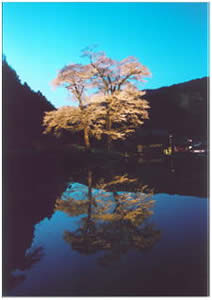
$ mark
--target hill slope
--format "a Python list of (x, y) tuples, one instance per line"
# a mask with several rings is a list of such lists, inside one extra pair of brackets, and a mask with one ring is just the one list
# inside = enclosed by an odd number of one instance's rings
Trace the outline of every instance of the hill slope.
[(33, 148), (39, 140), (43, 139), (42, 132), (42, 119), (45, 111), (49, 111), (54, 109), (54, 107), (39, 91), (37, 92), (32, 91), (29, 86), (25, 83), (22, 85), (16, 73), (8, 64), (5, 59), (3, 62), (2, 70), (3, 80), (2, 84), (3, 94), (3, 132), (4, 144), (6, 147), (6, 149), (14, 150), (18, 149)]
[(153, 90), (146, 90), (146, 94), (145, 98), (150, 102), (151, 109), (150, 110), (150, 120), (145, 122), (144, 128), (159, 128), (175, 134), (176, 135), (201, 136), (207, 136), (207, 118), (208, 120), (207, 112), (208, 94), (209, 78), (205, 77), (205, 78), (193, 80), (168, 87), (165, 87)]

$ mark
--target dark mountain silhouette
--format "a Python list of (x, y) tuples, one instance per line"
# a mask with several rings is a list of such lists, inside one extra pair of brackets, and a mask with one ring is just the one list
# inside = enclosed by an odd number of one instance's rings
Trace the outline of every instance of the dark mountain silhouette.
[(17, 74), (8, 64), (4, 58), (3, 61), (2, 72), (3, 82), (2, 86), (3, 90), (3, 132), (4, 144), (7, 150), (30, 149), (37, 147), (44, 138), (42, 134), (43, 129), (42, 126), (42, 119), (45, 111), (49, 111), (54, 109), (54, 107), (39, 91), (35, 92), (31, 90), (27, 83), (21, 84)]
[(150, 114), (150, 119), (145, 122), (144, 128), (159, 129), (167, 131), (180, 136), (196, 136), (207, 137), (207, 105), (209, 81), (209, 78), (205, 77), (203, 78), (194, 80), (174, 85), (153, 90), (146, 90), (146, 95), (145, 97), (150, 103), (151, 108), (149, 112)]
[(144, 124), (139, 128), (129, 137), (127, 143), (121, 143), (121, 147), (127, 146), (125, 147), (132, 150), (139, 144), (156, 144), (158, 143), (167, 144), (169, 134), (173, 135), (175, 141), (180, 140), (182, 138), (193, 138), (196, 140), (201, 140), (206, 144), (207, 140), (208, 116), (209, 78), (205, 77), (203, 78), (189, 81), (167, 87), (163, 87), (158, 89), (146, 90), (146, 94), (144, 98), (149, 101), (150, 106), (149, 113), (149, 119), (144, 121)]

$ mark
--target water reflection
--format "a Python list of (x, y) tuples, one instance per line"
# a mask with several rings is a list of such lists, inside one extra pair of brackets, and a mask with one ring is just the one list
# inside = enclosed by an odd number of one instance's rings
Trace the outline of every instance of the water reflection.
[(29, 251), (23, 255), (22, 261), (20, 265), (19, 266), (19, 270), (18, 274), (14, 271), (10, 271), (10, 273), (8, 273), (8, 277), (7, 280), (9, 281), (10, 287), (10, 288), (14, 288), (14, 287), (22, 282), (26, 277), (24, 273), (21, 272), (26, 271), (30, 269), (35, 263), (39, 262), (43, 255), (44, 255), (42, 247), (38, 247), (33, 250)]
[[(60, 195), (65, 186), (64, 177), (61, 169), (55, 161), (54, 157), (45, 157), (32, 154), (23, 156), (19, 155), (13, 155), (6, 157), (5, 164), (6, 171), (5, 174), (4, 196), (3, 209), (3, 262), (3, 270), (4, 274), (3, 281), (3, 294), (7, 295), (8, 291), (13, 288), (25, 279), (24, 271), (28, 270), (42, 258), (45, 254), (44, 249), (40, 246), (27, 251), (32, 243), (34, 236), (34, 226), (45, 218), (50, 218), (54, 212), (55, 194)], [(19, 275), (14, 271), (20, 270)]]
[[(103, 177), (95, 184), (95, 190), (92, 184), (92, 171), (88, 170), (87, 182), (88, 186), (83, 189), (78, 186), (78, 193), (74, 184), (70, 184), (68, 190), (62, 195), (62, 199), (57, 199), (56, 204), (56, 209), (64, 212), (70, 216), (81, 216), (76, 231), (64, 231), (64, 240), (71, 245), (72, 249), (76, 250), (83, 254), (94, 253), (101, 250), (105, 250), (105, 255), (98, 260), (103, 265), (109, 264), (120, 257), (122, 253), (126, 253), (130, 249), (135, 248), (140, 250), (149, 249), (159, 240), (161, 235), (160, 230), (155, 229), (155, 227), (147, 222), (149, 217), (153, 214), (153, 207), (155, 202), (152, 198), (153, 194), (153, 190), (149, 190), (147, 186), (137, 184), (137, 189), (134, 193), (118, 191), (120, 186), (124, 184), (126, 187), (133, 183), (138, 183), (138, 179), (134, 178), (129, 178), (127, 174), (120, 176), (115, 176), (109, 181), (105, 182)], [(78, 197), (81, 192), (81, 198)]]
[[(96, 296), (185, 295), (207, 295), (207, 199), (202, 197), (202, 189), (196, 184), (199, 174), (191, 173), (187, 167), (182, 174), (179, 165), (175, 164), (175, 173), (165, 166), (131, 164), (127, 166), (109, 161), (97, 167), (92, 160), (89, 165), (66, 159), (56, 167), (54, 160), (49, 161), (37, 159), (25, 161), (25, 165), (20, 161), (16, 164), (12, 162), (9, 170), (6, 215), (7, 215), (4, 240), (5, 252), (7, 291), (5, 294), (12, 296)], [(180, 177), (183, 183), (179, 189), (176, 179)], [(173, 195), (176, 190), (184, 195)], [(202, 198), (193, 196), (201, 194)], [(199, 166), (194, 164), (193, 170)], [(186, 177), (181, 176), (186, 173)]]

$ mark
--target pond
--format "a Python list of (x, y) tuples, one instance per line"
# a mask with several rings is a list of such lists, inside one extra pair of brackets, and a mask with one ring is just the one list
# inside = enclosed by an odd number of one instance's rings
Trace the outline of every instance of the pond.
[(175, 161), (170, 163), (152, 164), (102, 162), (98, 164), (90, 162), (86, 164), (67, 159), (59, 159), (55, 157), (35, 157), (13, 158), (8, 162), (5, 183), (3, 242), (3, 281), (4, 295), (11, 296), (160, 296), (165, 295), (174, 296), (199, 296), (208, 294), (208, 204), (205, 174), (204, 163), (198, 160), (182, 162)]

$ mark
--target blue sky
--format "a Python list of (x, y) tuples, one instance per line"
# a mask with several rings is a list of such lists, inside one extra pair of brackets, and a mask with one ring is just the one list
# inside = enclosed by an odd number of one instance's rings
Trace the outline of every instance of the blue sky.
[(98, 44), (98, 50), (105, 51), (107, 55), (114, 59), (120, 60), (128, 56), (134, 56), (151, 70), (152, 76), (144, 86), (144, 88), (157, 88), (207, 76), (209, 63), (208, 58), (208, 3), (179, 3), (159, 3), (155, 2), (119, 3), (79, 3), (29, 2), (11, 3), (3, 3), (3, 52), (6, 56), (8, 62), (17, 73), (22, 82), (26, 81), (33, 90), (40, 90), (56, 107), (72, 104), (65, 88), (52, 89), (50, 82), (56, 77), (57, 73), (64, 65), (84, 61), (80, 57), (82, 48), (94, 44)]

